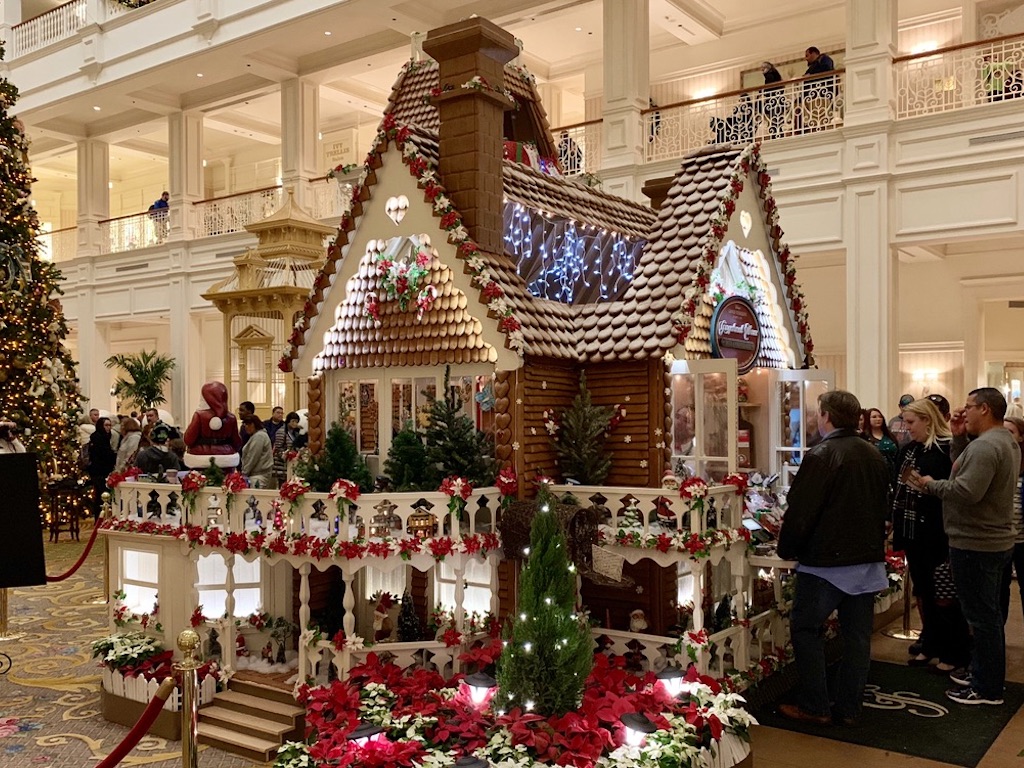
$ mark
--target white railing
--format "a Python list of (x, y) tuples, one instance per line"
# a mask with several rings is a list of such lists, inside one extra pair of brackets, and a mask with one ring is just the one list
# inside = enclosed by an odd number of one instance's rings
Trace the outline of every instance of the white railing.
[(342, 180), (324, 179), (311, 182), (307, 188), (307, 194), (308, 207), (313, 218), (320, 220), (339, 218), (351, 209), (353, 184)]
[(55, 263), (67, 261), (75, 258), (77, 253), (77, 226), (48, 232), (41, 232), (37, 238), (39, 245), (39, 255), (41, 259)]
[(118, 253), (158, 245), (166, 241), (170, 224), (169, 209), (164, 208), (143, 213), (120, 217), (99, 222), (101, 234), (101, 242), (106, 244), (105, 253)]
[(282, 186), (275, 186), (196, 202), (194, 212), (197, 224), (196, 238), (202, 238), (244, 231), (245, 226), (268, 217), (280, 207), (282, 200)]
[(193, 510), (184, 507), (180, 485), (165, 483), (124, 482), (114, 490), (112, 504), (113, 517), (118, 520), (148, 521), (174, 525), (215, 525), (225, 534), (272, 529), (276, 501), (281, 503), (287, 533), (300, 533), (324, 539), (332, 537), (339, 541), (350, 541), (364, 537), (416, 538), (418, 533), (410, 530), (410, 517), (427, 518), (436, 536), (496, 532), (499, 493), (496, 488), (475, 489), (469, 499), (462, 520), (453, 520), (448, 508), (449, 497), (439, 492), (364, 493), (344, 516), (339, 513), (336, 502), (328, 499), (325, 493), (306, 493), (292, 512), (275, 490), (249, 489), (235, 495), (228, 510), (222, 488), (208, 487), (198, 492)]
[(13, 59), (75, 35), (87, 22), (87, 0), (72, 0), (45, 13), (14, 26), (11, 34), (9, 59)]
[(767, 140), (808, 134), (842, 127), (844, 111), (844, 70), (837, 70), (832, 73), (786, 81), (766, 87), (754, 88), (647, 110), (643, 114), (646, 142), (645, 161), (650, 162), (678, 158), (704, 145), (723, 143), (748, 143), (756, 139)]
[(1017, 98), (1024, 94), (1024, 35), (1014, 35), (977, 43), (964, 44), (916, 55), (894, 58), (897, 88), (897, 119), (964, 109)]
[[(162, 681), (148, 680), (141, 676), (126, 677), (120, 672), (104, 666), (101, 672), (101, 686), (107, 693), (133, 701), (148, 704), (156, 693)], [(217, 679), (215, 675), (208, 675), (199, 681), (199, 705), (212, 703), (216, 692)], [(175, 688), (164, 704), (163, 709), (176, 712), (181, 710), (181, 693), (179, 688)]]
[(555, 139), (559, 163), (565, 176), (570, 177), (585, 174), (596, 174), (600, 169), (603, 122), (598, 120), (552, 129), (552, 134)]
[(356, 650), (345, 648), (338, 650), (332, 642), (324, 640), (306, 649), (306, 654), (299, 653), (302, 660), (298, 680), (312, 679), (319, 685), (328, 684), (328, 665), (333, 665), (336, 671), (337, 679), (344, 680), (353, 666), (365, 663), (369, 653), (393, 655), (393, 663), (402, 668), (422, 668), (436, 671), (447, 679), (460, 671), (458, 657), (468, 646), (468, 642), (454, 646), (447, 646), (442, 641), (390, 642), (378, 643)]

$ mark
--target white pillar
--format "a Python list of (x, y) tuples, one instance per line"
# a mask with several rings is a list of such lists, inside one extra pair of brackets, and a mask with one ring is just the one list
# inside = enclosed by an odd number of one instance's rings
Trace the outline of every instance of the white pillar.
[(604, 54), (603, 83), (603, 132), (602, 178), (604, 191), (634, 200), (639, 194), (634, 178), (636, 167), (644, 163), (644, 133), (641, 111), (649, 105), (649, 67), (650, 35), (649, 0), (603, 0), (603, 32)]
[(895, 115), (895, 70), (891, 62), (897, 51), (898, 20), (896, 0), (847, 0), (847, 45), (845, 59), (845, 107), (844, 124), (849, 126), (893, 120)]
[(192, 285), (185, 265), (189, 256), (186, 249), (176, 246), (171, 247), (168, 260), (172, 267), (178, 268), (169, 278), (168, 284), (170, 310), (169, 315), (170, 356), (177, 362), (172, 372), (170, 392), (166, 393), (170, 410), (179, 423), (187, 424), (197, 404), (201, 386), (204, 382), (203, 353), (201, 316), (194, 316), (192, 309)]
[(106, 252), (108, 244), (102, 239), (99, 222), (109, 218), (109, 145), (105, 142), (94, 139), (84, 139), (77, 142), (77, 191), (78, 207), (77, 230), (78, 239), (77, 256), (91, 256)]
[[(964, 368), (964, 393), (969, 392), (978, 387), (987, 386), (986, 351), (985, 303), (978, 291), (968, 289), (963, 291), (963, 337), (965, 341)], [(954, 408), (960, 404), (953, 403)], [(971, 344), (972, 339), (977, 341)]]
[(202, 165), (203, 145), (203, 124), (201, 112), (179, 112), (168, 115), (168, 189), (170, 196), (170, 225), (168, 241), (180, 241), (195, 238), (192, 203), (204, 199), (204, 170)]
[(300, 206), (308, 210), (312, 201), (307, 199), (307, 188), (309, 181), (322, 175), (325, 169), (320, 167), (317, 133), (319, 124), (319, 87), (316, 83), (297, 78), (281, 82), (281, 170), (283, 186), (293, 186), (295, 190), (295, 200)]
[(83, 390), (84, 399), (87, 403), (86, 411), (91, 408), (109, 410), (112, 404), (109, 390), (113, 377), (112, 372), (104, 366), (104, 362), (110, 355), (107, 324), (96, 322), (95, 289), (91, 275), (92, 269), (91, 263), (79, 267), (78, 278), (72, 283), (78, 286), (77, 306), (78, 310), (77, 326), (78, 330), (78, 357), (79, 363), (78, 374)]
[[(8, 41), (12, 41), (12, 28), (22, 21), (22, 4), (21, 0), (0, 0), (0, 40)], [(10, 59), (10, 48), (8, 48), (7, 58)]]

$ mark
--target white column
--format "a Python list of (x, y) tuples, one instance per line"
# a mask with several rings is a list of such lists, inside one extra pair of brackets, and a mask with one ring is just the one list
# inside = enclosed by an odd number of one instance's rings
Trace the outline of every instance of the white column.
[[(554, 128), (560, 127), (564, 125), (568, 122), (563, 117), (563, 90), (560, 86), (549, 83), (537, 84), (537, 90), (541, 99), (541, 103), (547, 116), (549, 127)], [(556, 144), (559, 138), (555, 136)]]
[[(355, 581), (354, 574), (350, 572), (347, 568), (343, 568), (342, 573), (345, 590), (343, 598), (343, 607), (345, 611), (343, 618), (343, 628), (346, 638), (352, 637), (355, 633), (355, 615), (354, 611), (356, 602), (355, 595)], [(368, 637), (367, 640), (372, 640), (372, 637)]]
[[(963, 337), (965, 341), (964, 366), (964, 393), (969, 392), (978, 387), (987, 386), (986, 355), (986, 336), (984, 302), (978, 291), (967, 289), (963, 291)], [(960, 404), (953, 403), (954, 408)], [(977, 341), (971, 343), (972, 339)]]
[(203, 145), (203, 124), (201, 112), (179, 112), (168, 115), (168, 190), (170, 194), (170, 225), (168, 241), (180, 241), (195, 238), (195, 227), (192, 203), (204, 199), (204, 170), (202, 165)]
[(221, 666), (230, 672), (234, 670), (236, 643), (236, 628), (234, 619), (235, 613), (235, 582), (233, 570), (236, 559), (235, 553), (229, 553), (224, 557), (226, 568), (226, 578), (225, 587), (226, 593), (225, 610), (227, 617), (224, 622), (222, 636), (220, 640), (222, 651)]
[(310, 180), (323, 175), (325, 169), (320, 167), (317, 133), (319, 124), (319, 87), (316, 83), (297, 78), (281, 82), (281, 173), (283, 186), (294, 186), (296, 203), (309, 210), (311, 201), (307, 199), (307, 187)]
[(170, 392), (166, 393), (168, 401), (168, 408), (179, 422), (187, 424), (197, 404), (201, 386), (204, 382), (203, 353), (202, 332), (201, 316), (194, 316), (192, 310), (192, 285), (186, 269), (188, 254), (184, 248), (171, 247), (168, 261), (175, 273), (170, 275), (168, 288), (170, 301), (169, 321), (170, 355), (177, 361), (172, 373)]
[(77, 230), (78, 237), (77, 256), (91, 256), (106, 252), (108, 248), (101, 235), (99, 221), (109, 218), (109, 145), (105, 142), (94, 139), (84, 139), (77, 142), (77, 191), (78, 207)]
[(310, 650), (301, 638), (301, 633), (307, 629), (310, 619), (309, 600), (310, 596), (309, 577), (311, 570), (311, 563), (305, 562), (299, 566), (300, 583), (299, 594), (300, 605), (299, 612), (300, 637), (298, 651), (298, 684), (314, 674), (313, 665), (322, 658), (318, 649), (311, 660), (310, 655)]
[(644, 160), (644, 135), (641, 111), (649, 105), (649, 80), (650, 24), (648, 0), (603, 0), (603, 32), (604, 54), (603, 81), (603, 136), (602, 177), (604, 191), (635, 200), (639, 193), (634, 180), (634, 171)]
[(848, 126), (893, 120), (895, 113), (895, 71), (891, 60), (896, 54), (898, 27), (897, 0), (847, 0), (847, 45), (845, 59), (845, 108), (844, 123)]
[[(12, 28), (22, 21), (22, 4), (21, 0), (0, 0), (0, 40), (8, 41), (12, 41)], [(9, 51), (6, 58), (10, 59)]]
[(78, 332), (78, 376), (83, 389), (84, 406), (87, 412), (92, 407), (109, 410), (112, 404), (109, 390), (113, 377), (112, 373), (103, 363), (110, 355), (107, 324), (96, 322), (96, 303), (95, 286), (92, 279), (92, 264), (80, 265), (77, 279), (72, 282), (79, 287), (77, 300), (78, 312), (77, 324)]

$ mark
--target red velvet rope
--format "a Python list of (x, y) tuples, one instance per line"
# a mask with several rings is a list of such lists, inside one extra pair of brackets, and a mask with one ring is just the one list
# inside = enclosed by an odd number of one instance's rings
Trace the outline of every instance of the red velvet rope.
[(132, 729), (107, 757), (97, 764), (96, 768), (114, 768), (137, 744), (146, 733), (157, 717), (175, 685), (174, 678), (166, 678), (161, 684), (157, 692), (151, 700)]
[(98, 521), (95, 522), (92, 533), (85, 549), (80, 557), (70, 570), (63, 574), (58, 576), (46, 576), (47, 582), (60, 582), (65, 580), (74, 574), (82, 565), (90, 553), (95, 541), (100, 527)]

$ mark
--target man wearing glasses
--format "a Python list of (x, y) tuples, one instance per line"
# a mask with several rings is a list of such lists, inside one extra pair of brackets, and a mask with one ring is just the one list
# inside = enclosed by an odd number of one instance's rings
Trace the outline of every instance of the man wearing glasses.
[(995, 388), (985, 387), (971, 391), (964, 407), (953, 412), (950, 425), (954, 437), (951, 448), (952, 472), (948, 480), (939, 480), (913, 473), (910, 482), (920, 490), (941, 497), (943, 504), (943, 520), (950, 545), (950, 562), (953, 578), (964, 616), (971, 628), (974, 639), (970, 668), (952, 672), (949, 677), (958, 687), (947, 691), (947, 697), (959, 703), (973, 705), (1002, 705), (1005, 676), (1005, 642), (1000, 601), (1000, 587), (1002, 575), (1014, 547), (1013, 500), (1021, 458), (1019, 449), (1012, 436), (1002, 425), (1007, 406), (1004, 396)]

